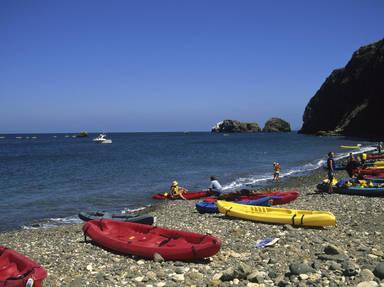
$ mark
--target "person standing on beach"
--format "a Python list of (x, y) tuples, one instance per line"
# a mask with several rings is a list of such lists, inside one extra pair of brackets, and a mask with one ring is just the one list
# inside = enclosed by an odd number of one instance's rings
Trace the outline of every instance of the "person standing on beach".
[(279, 177), (281, 168), (280, 164), (278, 162), (274, 162), (273, 164), (274, 170), (273, 180), (275, 181), (279, 181)]
[(335, 167), (334, 154), (333, 152), (329, 152), (328, 155), (327, 163), (328, 173), (328, 178), (329, 184), (328, 189), (328, 193), (333, 193), (333, 183)]
[(220, 196), (222, 191), (222, 187), (218, 180), (215, 176), (211, 176), (210, 179), (211, 183), (208, 189), (209, 189), (209, 193), (216, 196)]

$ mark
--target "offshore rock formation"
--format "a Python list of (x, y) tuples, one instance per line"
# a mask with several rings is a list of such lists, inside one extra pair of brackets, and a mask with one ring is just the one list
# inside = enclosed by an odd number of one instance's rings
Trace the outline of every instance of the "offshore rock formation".
[(263, 129), (263, 132), (290, 132), (291, 130), (290, 124), (287, 122), (279, 118), (270, 118), (266, 123)]
[(260, 132), (261, 130), (257, 123), (253, 122), (241, 122), (237, 120), (226, 120), (219, 122), (210, 130), (213, 132), (233, 133), (244, 132)]
[(300, 131), (302, 133), (328, 135), (334, 135), (338, 134), (362, 137), (384, 137), (384, 126), (381, 119), (384, 101), (384, 39), (375, 43), (362, 47), (355, 52), (350, 60), (344, 68), (334, 70), (309, 102), (305, 110), (303, 117), (303, 125)]

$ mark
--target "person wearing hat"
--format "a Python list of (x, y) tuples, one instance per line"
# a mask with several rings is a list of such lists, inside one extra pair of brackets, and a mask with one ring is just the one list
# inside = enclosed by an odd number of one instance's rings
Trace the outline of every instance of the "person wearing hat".
[(274, 162), (273, 164), (274, 170), (273, 180), (275, 181), (279, 181), (279, 177), (281, 168), (280, 164), (278, 162)]
[(209, 193), (216, 196), (220, 196), (222, 191), (222, 187), (218, 180), (215, 176), (211, 176), (210, 179), (211, 183), (208, 189), (209, 189)]
[(328, 189), (328, 193), (333, 193), (333, 183), (335, 168), (334, 154), (333, 152), (329, 152), (328, 155), (327, 163), (328, 175), (329, 184)]
[(185, 200), (187, 199), (183, 196), (183, 194), (188, 191), (185, 188), (181, 187), (178, 186), (178, 182), (177, 181), (173, 181), (170, 188), (170, 197), (173, 198), (181, 198)]

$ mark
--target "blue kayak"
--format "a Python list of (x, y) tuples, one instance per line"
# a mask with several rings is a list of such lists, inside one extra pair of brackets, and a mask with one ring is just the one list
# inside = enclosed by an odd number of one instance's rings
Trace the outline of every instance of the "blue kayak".
[[(384, 196), (384, 187), (375, 186), (373, 187), (348, 186), (343, 185), (348, 181), (354, 183), (358, 182), (356, 178), (350, 179), (346, 179), (344, 178), (339, 180), (335, 187), (334, 185), (333, 187), (333, 191), (334, 193), (343, 194), (353, 195), (368, 196), (376, 197)], [(321, 183), (317, 185), (317, 189), (324, 192), (329, 190), (328, 189), (328, 184), (324, 183)], [(367, 181), (370, 181), (376, 185), (384, 183), (384, 179), (378, 179), (374, 178), (376, 179), (367, 179)]]
[[(198, 212), (202, 214), (205, 213), (217, 213), (219, 212), (215, 202), (199, 202), (197, 203), (196, 204), (196, 208)], [(274, 198), (281, 198), (278, 196), (274, 196), (270, 197), (266, 196), (267, 197), (260, 198), (255, 200), (241, 201), (236, 202), (236, 203), (250, 205), (264, 206), (268, 206), (272, 205), (272, 202)]]

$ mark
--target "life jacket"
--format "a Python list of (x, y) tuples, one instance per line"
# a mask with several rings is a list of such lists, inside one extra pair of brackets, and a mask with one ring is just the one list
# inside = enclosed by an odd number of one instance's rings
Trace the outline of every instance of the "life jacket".
[(274, 169), (276, 172), (280, 172), (281, 168), (280, 164), (278, 163), (274, 165)]
[(346, 186), (344, 187), (348, 187), (352, 186), (352, 183), (350, 181), (346, 181), (344, 185)]
[(362, 160), (367, 160), (367, 155), (368, 154), (364, 153), (362, 155)]
[[(336, 185), (338, 182), (336, 178), (333, 178), (332, 181), (332, 186), (336, 186)], [(323, 183), (328, 184), (329, 184), (329, 179), (325, 179), (324, 178)]]
[(172, 185), (170, 191), (172, 196), (180, 195), (179, 194), (179, 187), (176, 185), (173, 186)]

